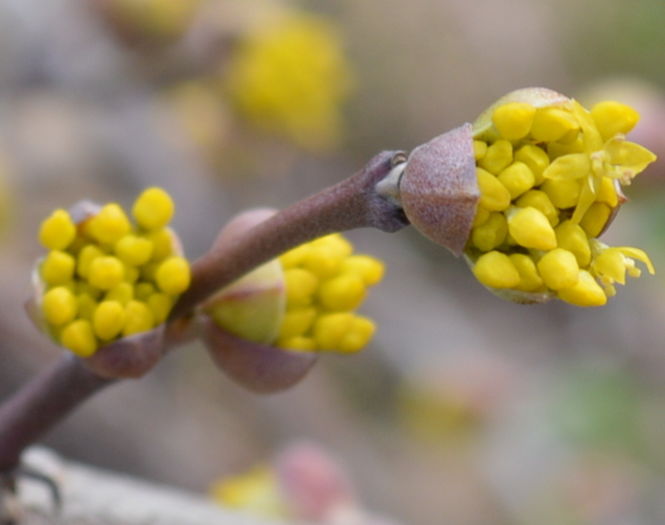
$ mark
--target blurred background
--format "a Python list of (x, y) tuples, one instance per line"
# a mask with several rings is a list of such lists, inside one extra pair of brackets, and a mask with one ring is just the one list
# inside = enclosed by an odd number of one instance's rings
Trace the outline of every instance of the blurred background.
[[(609, 98), (635, 105), (643, 117), (632, 137), (665, 158), (664, 3), (660, 0), (555, 0), (409, 0), (319, 1), (217, 0), (0, 0), (0, 302), (0, 399), (8, 395), (58, 357), (62, 351), (35, 331), (21, 308), (30, 293), (29, 272), (41, 250), (36, 237), (39, 223), (56, 207), (66, 207), (83, 198), (129, 205), (144, 186), (161, 185), (176, 198), (175, 224), (190, 258), (202, 255), (226, 220), (251, 206), (283, 207), (354, 172), (381, 149), (409, 149), (474, 117), (500, 95), (522, 86), (543, 85), (586, 101)], [(218, 480), (232, 478), (241, 484), (224, 491), (227, 504), (242, 506), (270, 483), (264, 475), (300, 449), (306, 464), (321, 461), (335, 472), (328, 491), (386, 518), (375, 523), (437, 524), (656, 524), (665, 523), (665, 354), (665, 278), (662, 273), (634, 280), (604, 308), (587, 310), (559, 303), (528, 307), (502, 302), (477, 284), (464, 263), (407, 228), (393, 235), (361, 230), (348, 234), (359, 252), (371, 253), (387, 262), (387, 275), (362, 308), (380, 327), (372, 346), (358, 356), (325, 356), (302, 384), (285, 393), (264, 398), (246, 392), (218, 372), (197, 343), (175, 352), (143, 380), (115, 385), (91, 401), (48, 436), (46, 443), (73, 459), (204, 493)], [(665, 267), (665, 167), (657, 161), (627, 190), (630, 200), (607, 235), (610, 244), (639, 246), (652, 255), (657, 271)], [(313, 516), (305, 512), (254, 505), (256, 511), (296, 518)]]

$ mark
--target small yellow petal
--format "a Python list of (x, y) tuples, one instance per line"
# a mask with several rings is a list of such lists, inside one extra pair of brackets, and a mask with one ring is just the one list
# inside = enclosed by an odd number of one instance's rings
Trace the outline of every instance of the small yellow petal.
[(591, 163), (588, 155), (584, 153), (575, 153), (559, 157), (553, 161), (543, 173), (545, 179), (559, 180), (564, 179), (576, 179), (588, 176), (591, 170)]
[(70, 290), (63, 286), (58, 286), (46, 292), (42, 299), (42, 310), (48, 323), (57, 326), (63, 325), (73, 320), (77, 313), (78, 304), (74, 295)]
[(623, 140), (616, 139), (606, 143), (605, 150), (611, 164), (617, 167), (621, 174), (622, 182), (625, 184), (629, 182), (631, 178), (643, 171), (647, 166), (656, 160), (656, 155), (641, 145)]

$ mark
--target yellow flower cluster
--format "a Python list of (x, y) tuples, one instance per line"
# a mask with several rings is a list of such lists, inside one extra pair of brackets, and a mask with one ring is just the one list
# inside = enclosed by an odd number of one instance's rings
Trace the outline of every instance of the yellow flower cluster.
[(464, 254), (473, 264), (473, 272), (481, 283), (519, 301), (535, 301), (537, 296), (551, 296), (579, 306), (601, 306), (615, 293), (613, 283), (625, 284), (625, 275), (637, 276), (641, 273), (635, 266), (635, 260), (643, 262), (652, 274), (653, 268), (647, 254), (635, 248), (609, 248), (596, 239), (604, 230), (623, 199), (619, 184), (626, 184), (656, 158), (649, 150), (626, 140), (625, 136), (637, 123), (639, 116), (634, 109), (614, 101), (600, 102), (589, 112), (574, 100), (567, 100), (539, 107), (528, 102), (516, 101), (501, 103), (491, 111), (491, 122), (476, 132), (474, 143), (478, 183), (481, 194), (472, 231)]
[(170, 196), (162, 189), (154, 187), (145, 190), (133, 204), (132, 214), (138, 226), (134, 227), (123, 210), (117, 203), (106, 204), (95, 214), (76, 225), (67, 211), (58, 209), (42, 222), (39, 234), (40, 243), (50, 251), (40, 263), (38, 273), (44, 291), (40, 300), (41, 312), (51, 334), (58, 342), (80, 356), (87, 357), (95, 353), (99, 346), (118, 338), (149, 330), (165, 321), (176, 297), (188, 288), (190, 281), (190, 272), (187, 260), (178, 255), (174, 237), (168, 226), (174, 212), (174, 205)]
[(335, 144), (339, 137), (341, 129), (340, 107), (349, 89), (351, 73), (342, 51), (342, 45), (333, 25), (323, 17), (294, 12), (279, 17), (272, 23), (262, 26), (240, 44), (225, 72), (225, 84), (231, 99), (237, 109), (255, 125), (273, 133), (286, 136), (301, 146), (313, 149), (325, 149)]
[(300, 246), (282, 255), (279, 259), (283, 266), (286, 291), (286, 310), (280, 327), (276, 345), (282, 348), (305, 351), (327, 350), (348, 353), (360, 351), (369, 341), (375, 332), (375, 325), (370, 319), (353, 313), (366, 297), (367, 288), (379, 282), (384, 274), (383, 264), (375, 258), (365, 255), (354, 255), (351, 243), (339, 234), (332, 234)]
[(275, 518), (284, 518), (286, 510), (283, 502), (283, 498), (279, 491), (276, 477), (273, 471), (266, 466), (258, 466), (245, 473), (230, 477), (221, 479), (212, 484), (210, 488), (210, 495), (214, 501), (228, 508), (250, 510), (263, 516)]

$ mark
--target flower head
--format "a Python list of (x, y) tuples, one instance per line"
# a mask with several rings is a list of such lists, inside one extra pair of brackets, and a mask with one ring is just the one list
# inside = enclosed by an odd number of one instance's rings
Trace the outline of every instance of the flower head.
[(232, 101), (239, 112), (257, 126), (267, 131), (287, 137), (299, 145), (314, 149), (331, 147), (338, 140), (341, 130), (340, 105), (348, 93), (351, 76), (350, 68), (343, 54), (340, 40), (335, 28), (331, 22), (322, 17), (295, 12), (276, 17), (273, 22), (262, 26), (255, 32), (247, 36), (235, 53), (225, 73), (224, 81)]
[(595, 239), (606, 229), (624, 198), (620, 189), (655, 160), (655, 155), (641, 146), (627, 140), (625, 136), (637, 123), (639, 116), (632, 108), (614, 101), (600, 102), (588, 111), (576, 101), (548, 90), (528, 89), (514, 92), (501, 99), (480, 116), (473, 127), (476, 174), (480, 195), (473, 224), (464, 252), (479, 282), (505, 296), (521, 302), (539, 302), (553, 296), (579, 306), (601, 306), (614, 292), (613, 283), (625, 284), (625, 274), (639, 276), (634, 260), (642, 261), (653, 274), (651, 262), (643, 251), (632, 248), (609, 248)]
[(137, 224), (133, 224), (120, 206), (113, 202), (102, 207), (82, 202), (70, 212), (59, 208), (42, 222), (39, 233), (40, 243), (50, 251), (38, 264), (35, 275), (38, 293), (39, 315), (47, 330), (56, 341), (83, 358), (93, 355), (100, 346), (122, 337), (149, 330), (164, 322), (177, 297), (188, 288), (190, 279), (189, 263), (179, 253), (179, 246), (173, 232), (167, 227), (175, 210), (171, 197), (162, 189), (153, 187), (145, 190), (133, 204), (132, 214)]
[(355, 353), (365, 347), (375, 333), (375, 324), (369, 319), (354, 313), (367, 295), (367, 289), (382, 280), (384, 268), (380, 261), (368, 255), (354, 254), (352, 244), (340, 234), (331, 234), (300, 246), (284, 254), (278, 259), (265, 264), (223, 290), (209, 301), (204, 308), (220, 327), (234, 335), (250, 341), (272, 345), (280, 348), (305, 352), (330, 351), (344, 353)]

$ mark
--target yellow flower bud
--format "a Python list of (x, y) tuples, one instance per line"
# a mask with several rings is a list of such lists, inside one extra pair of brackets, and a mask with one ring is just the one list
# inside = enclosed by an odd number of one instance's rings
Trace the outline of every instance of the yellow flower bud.
[(152, 244), (153, 248), (151, 258), (150, 260), (156, 262), (164, 259), (173, 254), (174, 250), (173, 245), (174, 247), (173, 235), (168, 228), (163, 228), (148, 232), (145, 236)]
[(626, 134), (632, 130), (639, 120), (639, 113), (629, 106), (613, 101), (606, 101), (596, 104), (591, 110), (591, 115), (603, 139), (607, 140), (618, 134)]
[(147, 230), (156, 230), (165, 227), (170, 221), (174, 212), (174, 204), (168, 193), (160, 188), (152, 187), (147, 189), (138, 197), (133, 206), (132, 213), (139, 226)]
[(159, 288), (164, 292), (173, 295), (178, 295), (185, 291), (189, 286), (191, 278), (189, 265), (186, 259), (176, 256), (171, 256), (160, 264), (156, 272), (155, 279)]
[(318, 285), (318, 278), (310, 272), (301, 268), (293, 268), (285, 270), (284, 275), (286, 290), (287, 308), (307, 306), (312, 302), (313, 297)]
[(337, 251), (327, 246), (310, 246), (302, 262), (302, 267), (318, 277), (323, 279), (334, 276), (338, 272), (344, 257)]
[(480, 167), (494, 174), (498, 174), (513, 162), (513, 152), (511, 143), (506, 140), (498, 140), (488, 147), (485, 156), (477, 163)]
[(338, 349), (340, 343), (349, 331), (353, 323), (353, 314), (346, 312), (333, 313), (321, 315), (315, 322), (313, 329), (313, 335), (318, 349), (334, 351)]
[(284, 268), (286, 269), (295, 267), (301, 264), (309, 251), (309, 244), (304, 244), (290, 250), (286, 252), (279, 257), (279, 260)]
[(592, 307), (605, 305), (607, 301), (607, 297), (602, 289), (590, 273), (585, 270), (580, 270), (578, 282), (570, 287), (559, 290), (558, 295), (559, 298), (573, 305), (584, 307)]
[(94, 313), (94, 312), (97, 307), (97, 303), (95, 299), (89, 294), (84, 292), (85, 293), (80, 293), (76, 296), (77, 302), (77, 317), (91, 321)]
[(122, 263), (116, 257), (110, 256), (100, 256), (93, 259), (89, 266), (88, 276), (88, 280), (91, 285), (103, 290), (109, 290), (122, 282), (124, 278), (124, 268)]
[(310, 247), (325, 247), (334, 252), (337, 256), (342, 258), (350, 256), (354, 250), (352, 244), (339, 233), (334, 233), (316, 239), (310, 243)]
[(496, 177), (482, 168), (478, 168), (476, 172), (478, 184), (481, 194), (479, 202), (479, 206), (491, 211), (501, 211), (506, 209), (510, 204), (510, 193)]
[(590, 237), (596, 237), (603, 231), (612, 212), (611, 208), (607, 204), (599, 202), (595, 202), (590, 207), (580, 222), (581, 226)]
[(516, 202), (516, 206), (522, 208), (531, 207), (540, 211), (548, 220), (551, 226), (556, 226), (559, 220), (558, 214), (559, 212), (553, 204), (546, 193), (540, 190), (530, 190), (519, 198)]
[(574, 254), (580, 267), (587, 267), (591, 260), (591, 252), (587, 236), (583, 229), (578, 225), (569, 220), (560, 224), (555, 230), (558, 247), (562, 248)]
[(154, 293), (148, 297), (147, 304), (153, 315), (154, 321), (156, 325), (162, 324), (167, 318), (174, 303), (173, 298), (165, 293)]
[(537, 263), (537, 267), (540, 274), (547, 287), (553, 290), (559, 290), (570, 287), (576, 284), (579, 278), (579, 268), (575, 256), (570, 252), (561, 248), (557, 248), (546, 253)]
[(535, 179), (533, 174), (527, 165), (521, 162), (514, 162), (500, 173), (497, 178), (506, 188), (509, 191), (511, 199), (514, 199), (532, 188), (535, 182)]
[(551, 201), (557, 208), (564, 209), (573, 207), (578, 203), (582, 186), (582, 179), (572, 179), (564, 180), (558, 179), (556, 180), (546, 180), (539, 188), (545, 192)]
[(71, 280), (73, 276), (76, 262), (74, 258), (68, 253), (58, 250), (52, 250), (47, 256), (41, 264), (40, 273), (42, 278), (46, 284), (50, 286), (64, 284)]
[(141, 301), (147, 301), (148, 297), (157, 291), (152, 283), (142, 281), (137, 283), (134, 289), (134, 294), (135, 298)]
[(68, 212), (62, 209), (57, 209), (46, 219), (42, 222), (39, 233), (39, 240), (47, 249), (56, 250), (63, 250), (69, 246), (75, 238), (76, 234), (76, 228)]
[(118, 301), (112, 300), (106, 300), (99, 303), (95, 311), (92, 322), (95, 335), (103, 341), (110, 341), (120, 334), (125, 324), (127, 318), (126, 313), (122, 305)]
[(105, 295), (105, 301), (115, 301), (122, 305), (125, 305), (134, 298), (134, 287), (130, 283), (126, 282), (121, 282), (109, 290)]
[(492, 113), (492, 121), (497, 130), (502, 137), (510, 141), (518, 140), (526, 136), (530, 131), (536, 111), (532, 105), (526, 103), (514, 102), (501, 105)]
[(120, 260), (129, 265), (136, 266), (142, 265), (149, 261), (152, 255), (153, 245), (149, 239), (131, 234), (129, 234), (122, 237), (114, 246), (114, 252)]
[(485, 156), (488, 147), (486, 143), (480, 140), (474, 140), (473, 143), (474, 156), (476, 161), (480, 160)]
[(473, 229), (485, 223), (489, 218), (491, 212), (479, 205), (477, 208), (472, 226)]
[(530, 207), (525, 208), (516, 208), (509, 213), (508, 218), (508, 231), (518, 244), (524, 247), (540, 250), (549, 250), (556, 247), (556, 235), (546, 216), (536, 208)]
[(480, 256), (473, 267), (473, 272), (478, 281), (491, 288), (503, 289), (516, 287), (520, 282), (520, 276), (518, 271), (508, 256), (498, 251), (491, 251)]
[(74, 319), (76, 315), (78, 306), (74, 294), (68, 289), (63, 286), (58, 286), (46, 292), (42, 299), (42, 310), (46, 320), (52, 325), (59, 326), (68, 323)]
[(295, 337), (304, 335), (310, 328), (316, 317), (316, 309), (309, 307), (305, 308), (295, 308), (286, 312), (279, 330), (278, 340), (288, 340)]
[(515, 161), (521, 162), (527, 165), (533, 174), (535, 181), (535, 185), (541, 184), (544, 180), (543, 173), (548, 166), (550, 162), (548, 155), (544, 150), (537, 146), (532, 144), (527, 144), (518, 149), (515, 154)]
[(111, 203), (102, 207), (98, 214), (89, 220), (86, 231), (95, 239), (102, 244), (112, 244), (128, 233), (131, 229), (131, 225), (123, 209), (117, 203)]
[(528, 255), (516, 253), (509, 256), (510, 260), (518, 271), (520, 277), (520, 281), (516, 288), (518, 290), (528, 292), (533, 292), (540, 289), (543, 285), (543, 282), (540, 276), (533, 260)]
[(568, 111), (553, 107), (539, 108), (536, 112), (531, 129), (531, 134), (536, 141), (541, 142), (551, 142), (556, 141), (562, 138), (568, 133), (578, 129), (579, 125), (573, 115)]
[(94, 335), (91, 324), (88, 320), (81, 319), (72, 322), (65, 327), (61, 333), (60, 338), (61, 344), (80, 357), (88, 357), (94, 354), (97, 348), (97, 342)]
[(125, 310), (125, 323), (122, 330), (122, 335), (126, 337), (138, 333), (150, 330), (155, 326), (154, 317), (151, 310), (144, 302), (133, 300), (126, 305)]
[(475, 247), (482, 251), (489, 251), (500, 245), (504, 242), (508, 231), (506, 219), (503, 213), (493, 212), (485, 223), (477, 227), (472, 230), (471, 241)]
[(362, 278), (355, 274), (351, 273), (347, 274), (342, 274), (329, 280), (323, 282), (320, 287), (318, 293), (318, 298), (322, 306), (328, 310), (336, 311), (353, 310), (361, 304), (366, 295), (366, 289)]
[(341, 273), (353, 273), (360, 276), (366, 286), (371, 286), (380, 282), (384, 274), (384, 264), (376, 258), (366, 255), (349, 255), (343, 262), (340, 269)]
[(85, 278), (88, 277), (89, 269), (90, 265), (95, 258), (106, 255), (106, 253), (96, 245), (90, 244), (85, 246), (84, 246), (78, 254), (76, 271), (78, 275)]
[(359, 316), (353, 316), (348, 331), (340, 341), (338, 347), (334, 350), (344, 353), (354, 353), (363, 349), (369, 342), (373, 336), (376, 330), (376, 326), (370, 319)]

